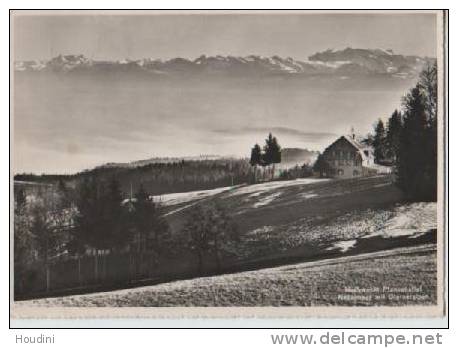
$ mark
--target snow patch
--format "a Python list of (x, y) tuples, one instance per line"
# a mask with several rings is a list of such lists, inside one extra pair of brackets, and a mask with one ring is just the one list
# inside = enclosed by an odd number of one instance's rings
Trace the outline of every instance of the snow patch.
[(255, 197), (273, 190), (289, 187), (307, 185), (317, 183), (325, 182), (331, 180), (329, 179), (303, 178), (299, 179), (284, 181), (277, 181), (269, 182), (240, 187), (235, 190), (230, 194), (231, 196), (242, 195), (250, 195), (250, 197)]
[(301, 197), (307, 199), (313, 198), (318, 196), (318, 194), (310, 193), (305, 193), (301, 194)]
[(313, 61), (307, 60), (306, 63), (316, 66), (322, 66), (330, 68), (337, 68), (344, 65), (353, 63), (351, 62), (353, 61), (329, 61), (311, 60)]
[(271, 226), (263, 226), (259, 228), (257, 228), (247, 233), (247, 235), (256, 236), (256, 235), (269, 233), (273, 231), (273, 227)]
[(267, 205), (271, 204), (270, 203), (281, 195), (281, 192), (276, 192), (278, 193), (274, 193), (265, 197), (264, 197), (254, 204), (253, 207), (255, 208)]
[(365, 238), (376, 236), (381, 236), (385, 238), (404, 236), (411, 236), (412, 238), (417, 237), (433, 229), (437, 229), (437, 203), (433, 202), (425, 203), (427, 202), (421, 202), (401, 206), (396, 208), (393, 217), (388, 220), (383, 228), (364, 237)]
[(170, 206), (189, 202), (191, 201), (209, 197), (224, 192), (229, 191), (235, 187), (223, 187), (210, 190), (206, 190), (186, 192), (175, 193), (153, 196), (152, 195), (153, 200), (165, 206)]
[(352, 248), (356, 243), (356, 240), (344, 240), (346, 241), (341, 241), (334, 243), (334, 245), (330, 247), (329, 247), (325, 250), (331, 250), (340, 249), (341, 252), (345, 252)]

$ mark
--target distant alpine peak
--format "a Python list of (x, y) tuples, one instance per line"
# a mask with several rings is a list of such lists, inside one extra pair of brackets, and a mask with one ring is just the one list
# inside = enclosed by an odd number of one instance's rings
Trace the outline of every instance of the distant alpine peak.
[(298, 60), (291, 57), (282, 57), (275, 55), (269, 57), (251, 54), (246, 56), (218, 55), (210, 56), (202, 55), (194, 59), (190, 59), (178, 57), (166, 60), (147, 58), (134, 60), (126, 58), (116, 61), (106, 61), (89, 59), (82, 54), (59, 55), (47, 61), (15, 61), (15, 71), (88, 72), (110, 72), (121, 71), (128, 72), (132, 71), (155, 74), (225, 74), (246, 76), (253, 75), (288, 75), (292, 74), (311, 75), (335, 75), (349, 77), (356, 75), (380, 74), (403, 78), (417, 76), (421, 68), (432, 58), (396, 54), (390, 49), (364, 49), (347, 47), (341, 50), (329, 49), (313, 54), (305, 60)]

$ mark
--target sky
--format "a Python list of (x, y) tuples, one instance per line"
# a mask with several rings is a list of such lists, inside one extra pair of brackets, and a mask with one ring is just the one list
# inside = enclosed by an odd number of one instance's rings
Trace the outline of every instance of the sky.
[(315, 52), (331, 48), (337, 49), (346, 47), (391, 49), (398, 53), (425, 56), (435, 56), (436, 47), (435, 14), (412, 14), (343, 14), (311, 14), (211, 15), (104, 15), (72, 15), (18, 15), (13, 18), (13, 38), (14, 56), (16, 60), (46, 59), (59, 54), (83, 54), (94, 59), (135, 59), (148, 57), (165, 59), (175, 57), (196, 58), (202, 54), (211, 55), (243, 55), (256, 54), (268, 56), (275, 55), (304, 59)]
[[(13, 172), (56, 173), (72, 173), (110, 162), (125, 162), (153, 157), (176, 156), (192, 156), (205, 154), (249, 156), (250, 148), (255, 142), (262, 143), (269, 131), (274, 132), (283, 147), (299, 147), (322, 151), (336, 136), (347, 133), (352, 125), (360, 134), (366, 134), (378, 117), (386, 118), (396, 108), (409, 85), (384, 85), (352, 86), (342, 89), (331, 86), (316, 88), (310, 85), (285, 81), (267, 84), (261, 81), (201, 83), (183, 81), (162, 83), (133, 79), (120, 81), (112, 80), (57, 78), (39, 78), (15, 79), (14, 90), (13, 123), (14, 127)], [(315, 14), (207, 15), (71, 15), (15, 15), (12, 21), (13, 60), (48, 59), (59, 54), (83, 54), (91, 59), (110, 60), (149, 58), (167, 59), (176, 57), (195, 58), (203, 54), (244, 56), (252, 54), (268, 56), (276, 55), (304, 60), (310, 55), (326, 49), (341, 49), (346, 47), (392, 49), (395, 53), (436, 57), (436, 16), (431, 14)]]

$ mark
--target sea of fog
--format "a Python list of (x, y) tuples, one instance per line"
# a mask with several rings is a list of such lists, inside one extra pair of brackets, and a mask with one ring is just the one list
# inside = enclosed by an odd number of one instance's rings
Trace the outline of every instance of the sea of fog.
[(400, 107), (401, 98), (414, 82), (384, 77), (358, 78), (286, 77), (268, 78), (194, 77), (164, 77), (121, 75), (90, 75), (38, 73), (18, 73), (14, 76), (13, 99), (13, 172), (71, 173), (108, 162), (123, 162), (154, 157), (200, 155), (200, 154), (249, 156), (251, 146), (256, 142), (262, 143), (268, 132), (272, 131), (283, 147), (297, 147), (321, 150), (339, 135), (349, 133), (352, 125), (357, 133), (367, 134), (378, 117), (387, 118), (394, 109)]

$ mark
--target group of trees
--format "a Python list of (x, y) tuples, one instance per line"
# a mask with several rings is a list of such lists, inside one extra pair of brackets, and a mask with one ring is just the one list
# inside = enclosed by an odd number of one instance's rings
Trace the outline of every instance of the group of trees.
[(112, 179), (107, 183), (93, 177), (84, 179), (77, 188), (76, 213), (74, 219), (74, 227), (71, 234), (70, 249), (73, 253), (80, 254), (89, 248), (96, 250), (108, 250), (112, 252), (119, 252), (127, 249), (141, 251), (157, 249), (156, 242), (166, 239), (168, 232), (168, 226), (156, 203), (152, 201), (142, 185), (140, 185), (134, 197), (125, 201), (119, 183), (116, 179)]
[(374, 162), (380, 164), (392, 164), (396, 163), (396, 158), (398, 154), (401, 136), (401, 132), (403, 125), (403, 117), (401, 112), (396, 109), (385, 124), (380, 118), (374, 126), (374, 133), (369, 135), (365, 141), (374, 147)]
[(250, 165), (254, 167), (255, 177), (255, 182), (257, 181), (256, 176), (257, 166), (267, 167), (272, 165), (272, 175), (271, 173), (272, 179), (275, 173), (275, 164), (280, 163), (281, 161), (281, 147), (278, 142), (276, 137), (273, 136), (270, 132), (267, 138), (266, 138), (264, 146), (262, 150), (259, 144), (254, 145), (251, 151), (250, 161)]
[[(119, 254), (122, 259), (135, 256), (137, 266), (143, 263), (148, 269), (156, 267), (161, 259), (185, 257), (179, 252), (186, 250), (197, 255), (199, 270), (203, 270), (204, 261), (211, 255), (214, 269), (221, 268), (221, 259), (234, 245), (238, 238), (236, 225), (221, 203), (198, 205), (188, 211), (186, 223), (180, 233), (172, 234), (161, 206), (154, 202), (144, 186), (140, 184), (133, 197), (126, 198), (117, 180), (113, 178), (107, 181), (94, 176), (85, 178), (74, 188), (70, 188), (62, 182), (52, 185), (45, 191), (38, 191), (27, 199), (24, 189), (15, 189), (14, 249), (15, 286), (18, 293), (27, 292), (27, 287), (38, 282), (42, 288), (50, 289), (50, 269), (52, 265), (67, 260), (69, 255), (79, 262), (85, 256), (95, 255), (93, 273), (96, 281), (104, 282), (106, 273), (106, 257), (109, 253), (114, 257)], [(129, 277), (135, 272), (129, 263)], [(78, 269), (78, 281), (80, 281), (80, 274)]]
[(398, 185), (406, 194), (409, 199), (422, 200), (435, 200), (437, 191), (437, 64), (428, 64), (421, 73), (419, 81), (407, 94), (402, 101), (402, 112), (395, 110), (390, 117), (386, 125), (380, 120), (375, 124), (374, 133), (366, 140), (374, 146), (375, 163), (394, 165)]
[(117, 181), (113, 179), (107, 184), (94, 179), (84, 180), (78, 189), (77, 212), (71, 242), (73, 252), (84, 252), (88, 247), (98, 250), (109, 250), (113, 252), (121, 252), (127, 248), (132, 252), (142, 255), (147, 253), (156, 258), (160, 254), (175, 254), (172, 249), (179, 249), (186, 248), (194, 252), (198, 259), (198, 268), (202, 271), (204, 259), (209, 255), (213, 255), (217, 270), (221, 265), (222, 253), (229, 250), (238, 239), (237, 226), (220, 203), (195, 205), (190, 209), (183, 229), (184, 233), (180, 233), (172, 237), (168, 223), (164, 216), (160, 206), (150, 199), (149, 194), (141, 184), (133, 198), (124, 200)]
[(65, 238), (58, 232), (67, 227), (66, 218), (69, 209), (68, 196), (68, 191), (63, 188), (59, 183), (57, 191), (48, 187), (38, 190), (38, 196), (35, 197), (33, 204), (28, 202), (25, 190), (21, 187), (15, 188), (14, 225), (14, 251), (15, 281), (15, 288), (22, 290), (28, 286), (34, 273), (29, 270), (45, 269), (46, 287), (49, 287), (49, 266), (54, 258), (65, 251)]
[[(61, 181), (29, 193), (29, 200), (23, 187), (15, 187), (14, 246), (15, 288), (18, 293), (22, 293), (38, 281), (45, 289), (50, 290), (50, 267), (55, 263), (60, 262), (61, 258), (70, 255), (81, 257), (91, 250), (97, 255), (101, 251), (114, 253), (127, 251), (134, 252), (154, 251), (158, 254), (160, 247), (164, 247), (168, 234), (168, 225), (156, 204), (149, 199), (149, 195), (141, 186), (134, 198), (129, 201), (129, 205), (123, 204), (124, 197), (117, 180), (113, 179), (108, 182), (93, 178), (85, 178), (74, 190)], [(45, 277), (44, 281), (39, 279)]]

